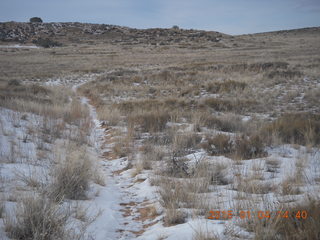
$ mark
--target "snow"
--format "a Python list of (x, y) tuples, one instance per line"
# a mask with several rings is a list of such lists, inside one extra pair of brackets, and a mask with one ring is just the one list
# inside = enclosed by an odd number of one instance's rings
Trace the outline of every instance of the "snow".
[[(165, 227), (162, 221), (164, 210), (159, 202), (158, 189), (150, 184), (150, 178), (154, 172), (146, 169), (135, 175), (133, 169), (127, 169), (129, 162), (127, 157), (110, 160), (103, 157), (103, 153), (111, 151), (113, 144), (105, 141), (109, 136), (109, 132), (102, 128), (95, 109), (87, 98), (81, 97), (82, 104), (88, 105), (93, 125), (91, 133), (89, 137), (92, 147), (88, 147), (90, 152), (94, 156), (105, 181), (105, 187), (92, 182), (87, 200), (70, 201), (71, 204), (81, 204), (86, 210), (88, 217), (93, 220), (86, 230), (86, 234), (97, 240), (112, 239), (133, 239), (150, 240), (163, 238), (171, 240), (185, 240), (192, 239), (196, 232), (202, 231), (206, 233), (211, 233), (222, 237), (227, 226), (232, 223), (244, 240), (251, 234), (235, 225), (235, 221), (222, 221), (188, 217), (185, 223), (173, 226)], [(320, 177), (320, 152), (315, 148), (308, 148), (300, 146), (283, 145), (266, 149), (268, 157), (241, 161), (238, 165), (233, 165), (235, 161), (223, 156), (208, 156), (204, 149), (186, 156), (188, 166), (193, 166), (204, 159), (211, 163), (220, 163), (227, 166), (224, 173), (227, 179), (235, 179), (236, 174), (250, 178), (257, 172), (261, 172), (262, 184), (279, 184), (296, 172), (296, 161), (301, 158), (305, 159), (304, 176), (307, 176), (308, 185), (301, 187), (302, 194), (286, 196), (281, 196), (277, 193), (257, 194), (250, 195), (249, 199), (242, 200), (243, 206), (250, 206), (253, 200), (266, 199), (270, 202), (277, 204), (282, 201), (303, 201), (309, 193), (319, 193), (319, 185), (316, 179)], [(30, 128), (41, 128), (43, 121), (43, 117), (28, 113), (20, 113), (8, 109), (0, 108), (0, 158), (1, 187), (7, 194), (12, 194), (17, 187), (28, 189), (21, 179), (25, 176), (38, 176), (42, 182), (46, 181), (49, 163), (52, 159), (52, 153), (55, 144), (60, 141), (52, 143), (39, 142), (39, 136), (30, 134)], [(235, 184), (219, 185), (212, 187), (212, 192), (206, 193), (201, 193), (204, 198), (208, 198), (216, 209), (235, 209), (238, 203), (236, 199), (239, 193), (234, 188)], [(158, 214), (154, 219), (137, 220), (140, 214), (138, 210), (146, 206), (154, 206)], [(96, 75), (88, 75), (73, 82), (72, 90), (76, 92), (77, 88), (83, 84), (89, 79), (93, 79)], [(65, 85), (68, 81), (62, 78), (48, 79), (46, 85)], [(274, 173), (266, 171), (269, 161), (275, 159), (280, 162)], [(40, 145), (48, 152), (39, 162), (38, 149)], [(13, 209), (16, 203), (5, 201), (5, 209)], [(193, 131), (193, 125), (186, 125), (183, 131)], [(4, 233), (0, 230), (0, 239), (6, 239)], [(249, 116), (244, 116), (243, 121), (251, 120)], [(263, 201), (256, 204), (263, 209)], [(0, 228), (3, 228), (3, 220), (0, 218)], [(26, 120), (21, 119), (23, 115), (27, 115)], [(126, 129), (122, 128), (120, 132), (126, 133)], [(168, 123), (169, 126), (176, 123)], [(137, 232), (141, 232), (138, 237)]]
[(144, 240), (159, 239), (160, 237), (164, 237), (168, 240), (191, 240), (197, 231), (201, 230), (205, 233), (213, 234), (221, 236), (225, 228), (224, 221), (219, 221), (203, 219), (192, 219), (188, 221), (188, 222), (174, 226), (168, 227), (163, 227), (161, 223), (156, 224), (147, 231), (141, 236), (136, 239)]
[(21, 48), (32, 49), (36, 49), (40, 47), (33, 45), (21, 45), (17, 44), (15, 45), (0, 45), (0, 48)]

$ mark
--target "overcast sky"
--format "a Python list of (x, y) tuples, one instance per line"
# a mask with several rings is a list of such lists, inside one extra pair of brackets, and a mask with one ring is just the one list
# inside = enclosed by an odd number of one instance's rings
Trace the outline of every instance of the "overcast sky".
[(9, 21), (17, 21), (26, 22), (31, 17), (37, 16), (42, 18), (44, 22), (83, 22), (112, 24), (138, 28), (170, 27), (177, 25), (182, 28), (191, 29), (198, 29), (219, 31), (230, 34), (236, 34), (251, 33), (316, 26), (320, 26), (320, 0), (112, 0), (4, 0), (0, 0), (0, 22)]

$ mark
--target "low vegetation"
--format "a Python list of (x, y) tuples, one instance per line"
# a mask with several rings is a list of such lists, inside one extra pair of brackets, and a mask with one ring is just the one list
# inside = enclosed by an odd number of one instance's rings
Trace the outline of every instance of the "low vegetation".
[(49, 194), (53, 200), (58, 201), (65, 198), (70, 199), (85, 199), (86, 195), (86, 191), (88, 190), (90, 181), (93, 181), (94, 170), (94, 166), (92, 158), (85, 150), (84, 146), (69, 145), (65, 159), (59, 159), (51, 174), (53, 176), (53, 180), (50, 192)]
[(33, 239), (42, 240), (65, 239), (69, 237), (68, 232), (65, 227), (68, 219), (68, 214), (66, 214), (66, 209), (62, 209), (62, 207), (57, 204), (49, 200), (44, 197), (38, 197), (30, 197), (22, 200), (18, 205), (14, 216), (8, 216), (5, 220), (5, 230), (11, 238), (16, 239), (24, 239), (29, 240)]

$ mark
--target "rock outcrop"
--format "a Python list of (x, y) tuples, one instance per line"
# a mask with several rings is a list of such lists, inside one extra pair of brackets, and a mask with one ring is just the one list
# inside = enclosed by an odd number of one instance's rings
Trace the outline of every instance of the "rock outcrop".
[(102, 24), (92, 24), (72, 22), (62, 23), (36, 23), (32, 22), (28, 23), (14, 22), (5, 22), (0, 24), (0, 41), (12, 42), (29, 43), (33, 42), (40, 38), (49, 38), (55, 41), (59, 41), (65, 43), (78, 43), (89, 42), (96, 39), (105, 42), (125, 44), (142, 44), (163, 45), (179, 43), (198, 42), (210, 42), (219, 43), (222, 39), (230, 37), (228, 35), (212, 31), (186, 30), (174, 28), (166, 29), (157, 28), (151, 29), (137, 29), (112, 25)]

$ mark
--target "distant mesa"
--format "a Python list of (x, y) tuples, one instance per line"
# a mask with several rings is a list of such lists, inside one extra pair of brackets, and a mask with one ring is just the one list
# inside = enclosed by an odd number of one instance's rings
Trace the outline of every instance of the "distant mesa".
[(39, 17), (33, 17), (29, 19), (29, 22), (32, 23), (42, 23), (43, 22), (41, 18)]

